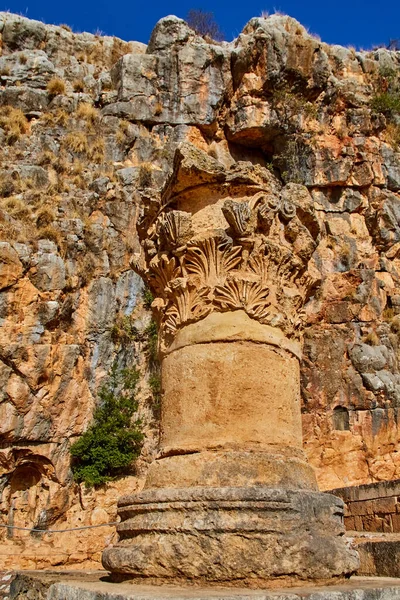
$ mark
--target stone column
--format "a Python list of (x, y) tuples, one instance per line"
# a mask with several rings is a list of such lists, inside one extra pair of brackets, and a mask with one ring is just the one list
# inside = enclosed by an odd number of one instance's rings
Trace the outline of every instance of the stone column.
[(143, 265), (136, 264), (155, 294), (154, 310), (158, 313), (162, 367), (162, 407), (160, 453), (150, 468), (143, 492), (121, 498), (119, 505), (119, 543), (103, 553), (103, 565), (116, 576), (179, 582), (189, 580), (231, 584), (299, 583), (303, 581), (327, 581), (347, 575), (357, 568), (357, 556), (344, 541), (343, 503), (332, 495), (319, 493), (312, 468), (307, 464), (302, 446), (299, 368), (303, 308), (316, 286), (307, 268), (320, 231), (312, 211), (282, 198), (264, 183), (248, 185), (239, 182), (221, 185), (217, 189), (201, 188), (162, 200), (156, 212), (150, 201), (139, 229), (143, 239)]

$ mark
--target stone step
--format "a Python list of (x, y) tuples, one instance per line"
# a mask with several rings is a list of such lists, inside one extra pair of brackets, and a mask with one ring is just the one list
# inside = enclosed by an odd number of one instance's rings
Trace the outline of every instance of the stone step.
[(347, 536), (353, 538), (355, 544), (360, 556), (360, 567), (358, 571), (358, 575), (363, 576), (393, 577), (400, 577), (400, 533), (373, 533), (347, 532)]
[(20, 571), (11, 585), (10, 600), (83, 600), (160, 600), (355, 600), (400, 600), (400, 579), (388, 578), (371, 578), (353, 577), (339, 585), (325, 586), (309, 586), (304, 587), (259, 589), (192, 586), (179, 587), (171, 585), (161, 585), (157, 586), (128, 583), (109, 583), (102, 572), (76, 572)]

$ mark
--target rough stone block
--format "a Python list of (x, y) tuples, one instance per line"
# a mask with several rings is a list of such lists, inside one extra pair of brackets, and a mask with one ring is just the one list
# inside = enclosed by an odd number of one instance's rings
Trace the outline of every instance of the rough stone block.
[(358, 502), (352, 502), (348, 504), (349, 511), (351, 515), (355, 516), (368, 515), (372, 515), (374, 512), (373, 506), (371, 501), (366, 501), (360, 502), (362, 501)]
[(372, 501), (372, 506), (373, 512), (378, 513), (395, 513), (397, 505), (397, 498), (393, 497), (386, 498), (380, 498)]
[(391, 514), (392, 527), (392, 531), (395, 533), (399, 533), (400, 531), (400, 515), (398, 514), (393, 514), (392, 516)]
[(103, 552), (103, 565), (119, 578), (143, 577), (175, 582), (195, 579), (234, 585), (238, 582), (256, 584), (286, 577), (292, 581), (333, 579), (358, 568), (357, 555), (343, 536), (343, 503), (332, 495), (305, 491), (295, 491), (255, 486), (250, 488), (198, 488), (151, 490), (121, 499), (119, 503), (121, 522), (118, 526), (121, 542)]
[(344, 524), (347, 532), (348, 531), (356, 531), (356, 525), (355, 518), (353, 517), (345, 516), (344, 519)]

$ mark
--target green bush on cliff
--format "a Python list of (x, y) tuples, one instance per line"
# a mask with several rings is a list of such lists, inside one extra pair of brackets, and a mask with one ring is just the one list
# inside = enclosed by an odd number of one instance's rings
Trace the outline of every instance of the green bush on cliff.
[(88, 429), (71, 447), (72, 463), (72, 471), (76, 482), (83, 482), (88, 486), (97, 486), (127, 473), (129, 467), (139, 455), (144, 435), (141, 430), (141, 420), (132, 420), (138, 406), (135, 396), (139, 375), (137, 369), (118, 369), (114, 363), (107, 381), (101, 388), (98, 395), (100, 401), (98, 406), (95, 410), (92, 424)]
[(400, 114), (400, 92), (396, 91), (388, 91), (376, 95), (372, 98), (371, 103), (372, 109), (383, 114), (392, 119), (395, 115)]

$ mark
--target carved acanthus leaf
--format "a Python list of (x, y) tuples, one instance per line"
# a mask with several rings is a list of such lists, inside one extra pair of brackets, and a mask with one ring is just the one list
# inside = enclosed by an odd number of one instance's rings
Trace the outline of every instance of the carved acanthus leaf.
[(183, 211), (173, 210), (163, 215), (159, 221), (159, 233), (164, 242), (167, 247), (174, 248), (183, 244), (188, 241), (193, 234), (192, 229), (191, 215), (188, 213)]
[(204, 283), (204, 285), (212, 287), (221, 283), (229, 272), (234, 269), (240, 264), (242, 248), (240, 246), (231, 248), (226, 246), (226, 242), (217, 238), (208, 238), (188, 248), (184, 258), (184, 266), (188, 274), (196, 274)]
[(130, 265), (132, 269), (142, 277), (145, 277), (147, 270), (146, 264), (143, 255), (139, 254), (135, 254), (131, 257), (130, 261)]
[(200, 288), (185, 278), (180, 278), (180, 286), (175, 286), (171, 296), (173, 303), (169, 306), (165, 312), (165, 316), (163, 324), (167, 335), (174, 335), (179, 327), (186, 323), (192, 322), (200, 319), (204, 317), (212, 311), (211, 301), (209, 297), (210, 290), (206, 287)]
[(265, 284), (267, 282), (269, 273), (269, 260), (264, 256), (263, 252), (259, 251), (252, 254), (249, 259), (247, 266), (250, 272), (253, 273), (260, 278), (261, 282)]
[(252, 212), (248, 202), (238, 202), (231, 200), (226, 200), (222, 208), (222, 211), (227, 221), (237, 235), (242, 236), (245, 234), (248, 228)]
[(165, 298), (166, 296), (166, 289), (170, 282), (177, 278), (181, 272), (175, 257), (170, 258), (164, 254), (163, 255), (154, 257), (151, 261), (149, 270), (148, 279), (150, 285), (158, 296)]
[(224, 286), (217, 286), (215, 290), (215, 297), (214, 302), (224, 310), (231, 309), (244, 309), (250, 315), (262, 320), (267, 317), (269, 313), (268, 308), (270, 306), (269, 295), (269, 289), (261, 284), (260, 282), (241, 279), (232, 278), (227, 280)]

